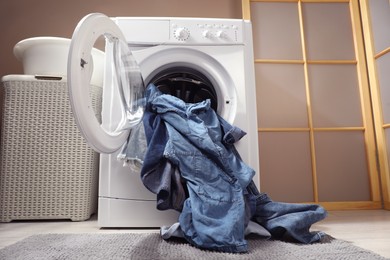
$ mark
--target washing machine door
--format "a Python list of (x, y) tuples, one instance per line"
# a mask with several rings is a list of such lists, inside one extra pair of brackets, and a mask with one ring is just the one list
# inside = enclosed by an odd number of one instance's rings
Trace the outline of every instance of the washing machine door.
[[(79, 129), (89, 145), (98, 152), (103, 153), (112, 153), (119, 149), (127, 140), (131, 128), (138, 124), (142, 119), (144, 108), (144, 84), (139, 66), (132, 55), (126, 43), (124, 35), (115, 23), (108, 17), (102, 14), (95, 13), (88, 15), (81, 20), (77, 26), (73, 34), (68, 57), (68, 78), (69, 96), (73, 114)], [(104, 36), (106, 44), (105, 62), (103, 91), (107, 92), (106, 88), (113, 88), (108, 90), (116, 95), (117, 99), (116, 106), (120, 106), (119, 114), (115, 114), (115, 122), (111, 124), (103, 126), (95, 115), (96, 114), (92, 105), (90, 96), (91, 78), (93, 67), (93, 59), (91, 53), (94, 45), (98, 38)], [(110, 109), (110, 105), (105, 105), (102, 109)], [(111, 100), (105, 101), (103, 96), (103, 102), (115, 102)]]

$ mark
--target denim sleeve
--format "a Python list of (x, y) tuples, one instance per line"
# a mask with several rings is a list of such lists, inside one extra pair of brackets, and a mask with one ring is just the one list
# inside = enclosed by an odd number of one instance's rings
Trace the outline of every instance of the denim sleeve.
[(218, 114), (218, 118), (222, 128), (224, 135), (222, 141), (227, 144), (232, 144), (238, 141), (244, 136), (246, 135), (246, 132), (235, 126), (233, 126), (230, 124), (220, 116)]

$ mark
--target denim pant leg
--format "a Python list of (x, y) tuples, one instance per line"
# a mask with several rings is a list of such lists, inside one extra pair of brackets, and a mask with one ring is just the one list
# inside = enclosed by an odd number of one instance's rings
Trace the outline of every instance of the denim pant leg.
[(252, 216), (252, 220), (258, 223), (267, 229), (275, 239), (290, 240), (294, 240), (305, 244), (317, 242), (326, 234), (322, 232), (310, 232), (310, 227), (315, 223), (323, 219), (328, 215), (324, 208), (318, 205), (310, 204), (300, 204), (277, 202), (272, 201), (266, 193), (259, 193), (253, 183), (248, 186), (249, 194), (247, 198), (247, 204), (251, 205)]

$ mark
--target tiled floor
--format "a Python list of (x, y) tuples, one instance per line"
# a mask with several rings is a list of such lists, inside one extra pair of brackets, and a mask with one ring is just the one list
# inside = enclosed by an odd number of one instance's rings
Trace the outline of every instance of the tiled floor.
[[(373, 251), (385, 257), (390, 258), (390, 211), (378, 210), (363, 210), (359, 211), (333, 211), (329, 212), (329, 216), (323, 221), (313, 226), (311, 230), (321, 230), (336, 238), (353, 242), (357, 246)], [(41, 233), (87, 233), (140, 232), (159, 232), (158, 230), (120, 229), (98, 229), (96, 218), (92, 217), (90, 220), (81, 222), (61, 221), (22, 221), (0, 224), (0, 248), (4, 247), (31, 235)]]
[(358, 246), (375, 252), (390, 259), (390, 211), (380, 210), (362, 210), (358, 211), (333, 211), (329, 212), (329, 216), (323, 221), (316, 224), (312, 229), (321, 230), (336, 238), (349, 241)]

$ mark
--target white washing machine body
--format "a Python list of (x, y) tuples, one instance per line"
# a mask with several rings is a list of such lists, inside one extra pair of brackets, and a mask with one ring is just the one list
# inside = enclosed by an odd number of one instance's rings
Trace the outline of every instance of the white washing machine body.
[[(238, 126), (248, 134), (236, 143), (236, 147), (243, 160), (257, 172), (253, 180), (259, 188), (258, 141), (256, 107), (256, 101), (251, 23), (247, 21), (234, 19), (180, 18), (130, 17), (110, 18), (117, 26), (120, 32), (116, 32), (125, 38), (135, 60), (139, 66), (145, 85), (152, 83), (160, 75), (179, 72), (190, 72), (205, 78), (212, 87), (216, 96), (215, 107), (219, 115), (233, 125)], [(102, 151), (100, 159), (99, 196), (98, 209), (98, 225), (102, 227), (159, 227), (177, 222), (178, 213), (172, 210), (160, 211), (156, 210), (156, 195), (147, 190), (141, 182), (139, 172), (134, 172), (130, 167), (124, 167), (122, 162), (117, 159), (118, 150), (114, 151)], [(122, 110), (120, 98), (116, 91), (109, 87), (112, 83), (111, 78), (115, 72), (106, 68), (103, 88), (102, 125), (103, 131), (108, 128)], [(120, 135), (126, 136), (129, 132), (111, 134), (116, 137)], [(91, 34), (101, 33), (108, 29), (103, 28)], [(94, 141), (84, 134), (90, 144)], [(79, 125), (83, 119), (76, 119)], [(74, 71), (72, 77), (77, 77)], [(112, 142), (123, 142), (123, 138), (119, 141)], [(111, 65), (106, 63), (107, 68)], [(96, 137), (100, 140), (105, 138)]]

